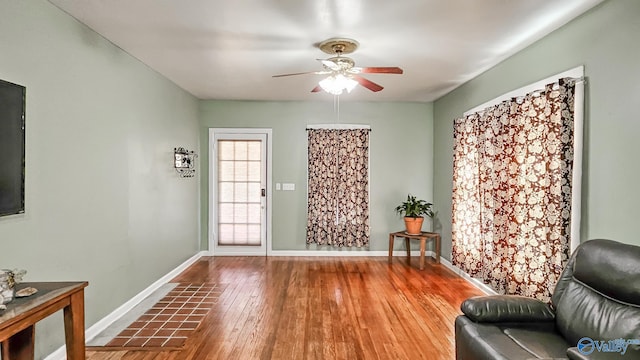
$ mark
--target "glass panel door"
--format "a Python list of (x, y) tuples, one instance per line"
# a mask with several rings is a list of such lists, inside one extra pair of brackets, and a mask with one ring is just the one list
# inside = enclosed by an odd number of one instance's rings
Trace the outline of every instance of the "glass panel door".
[(217, 134), (214, 138), (213, 161), (215, 178), (213, 191), (215, 200), (214, 213), (214, 254), (227, 254), (266, 255), (266, 158), (266, 134)]

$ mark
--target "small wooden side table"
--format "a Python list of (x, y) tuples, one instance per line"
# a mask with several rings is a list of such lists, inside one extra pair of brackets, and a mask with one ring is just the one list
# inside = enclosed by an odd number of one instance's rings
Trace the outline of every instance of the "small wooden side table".
[(39, 292), (29, 297), (16, 299), (9, 303), (6, 310), (0, 312), (0, 342), (2, 349), (1, 356), (2, 360), (34, 360), (35, 323), (62, 309), (64, 314), (65, 343), (66, 343), (67, 360), (85, 360), (84, 298), (84, 288), (89, 284), (85, 282), (33, 282), (17, 284), (17, 289), (29, 286), (36, 288)]
[(393, 253), (393, 245), (396, 237), (401, 237), (405, 238), (405, 244), (407, 251), (407, 256), (409, 259), (411, 255), (410, 242), (411, 239), (415, 239), (420, 240), (420, 259), (419, 266), (420, 270), (424, 270), (425, 256), (426, 242), (429, 238), (435, 240), (435, 257), (436, 263), (440, 263), (441, 237), (439, 233), (429, 232), (421, 232), (421, 234), (409, 234), (404, 231), (397, 231), (389, 234), (389, 255), (388, 260), (391, 264)]

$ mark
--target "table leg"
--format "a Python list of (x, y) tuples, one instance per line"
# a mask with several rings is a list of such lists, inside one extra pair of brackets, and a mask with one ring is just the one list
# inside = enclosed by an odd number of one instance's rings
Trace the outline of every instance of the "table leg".
[(422, 270), (424, 269), (425, 259), (425, 254), (426, 242), (427, 238), (426, 237), (422, 237), (421, 239), (420, 237), (420, 270)]
[(409, 257), (410, 259), (411, 253), (410, 238), (406, 237), (405, 238), (405, 245), (408, 259)]
[(84, 291), (82, 290), (71, 295), (70, 300), (70, 304), (64, 308), (64, 317), (65, 337), (67, 357), (68, 360), (84, 360), (85, 358), (84, 305)]
[(34, 345), (35, 329), (33, 325), (32, 325), (13, 335), (8, 339), (2, 342), (2, 355), (1, 359), (6, 360), (30, 360), (34, 359)]
[(391, 263), (392, 261), (393, 252), (394, 238), (395, 238), (394, 235), (390, 234), (389, 237), (389, 249), (388, 262)]
[(440, 263), (441, 244), (441, 236), (438, 234), (436, 237), (435, 242), (436, 240), (436, 255), (435, 253), (436, 259), (436, 263)]

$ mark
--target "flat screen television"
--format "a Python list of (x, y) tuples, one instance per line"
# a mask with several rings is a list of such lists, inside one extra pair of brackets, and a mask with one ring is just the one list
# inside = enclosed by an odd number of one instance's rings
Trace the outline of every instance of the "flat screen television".
[(23, 86), (0, 80), (0, 155), (2, 159), (0, 163), (0, 216), (24, 213), (25, 209), (25, 98), (26, 90)]

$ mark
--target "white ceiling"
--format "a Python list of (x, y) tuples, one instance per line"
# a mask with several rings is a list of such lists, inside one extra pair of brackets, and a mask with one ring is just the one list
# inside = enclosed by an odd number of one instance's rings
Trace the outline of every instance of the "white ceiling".
[(361, 47), (349, 56), (356, 61), (356, 66), (398, 66), (404, 69), (404, 75), (366, 74), (367, 78), (386, 87), (376, 94), (360, 86), (350, 94), (341, 96), (341, 100), (382, 101), (411, 101), (428, 102), (436, 99), (546, 35), (596, 5), (603, 0), (243, 0), (49, 0), (54, 4), (200, 99), (275, 100), (330, 100), (333, 96), (326, 93), (309, 93), (320, 79), (321, 75), (304, 75), (272, 79), (275, 74), (322, 70), (322, 65), (314, 59), (329, 57), (314, 45), (330, 37), (344, 37), (356, 39)]

